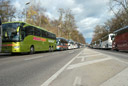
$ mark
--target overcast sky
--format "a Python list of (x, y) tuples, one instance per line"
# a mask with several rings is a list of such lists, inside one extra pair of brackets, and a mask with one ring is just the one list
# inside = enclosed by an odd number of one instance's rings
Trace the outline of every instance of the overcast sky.
[[(109, 0), (40, 0), (40, 5), (45, 8), (46, 8), (47, 12), (47, 13), (45, 14), (49, 16), (49, 18), (54, 19), (58, 19), (59, 13), (57, 12), (59, 8), (69, 9), (69, 7), (72, 11), (75, 17), (76, 23), (78, 27), (78, 30), (83, 34), (86, 39), (87, 43), (88, 41), (89, 43), (93, 35), (93, 32), (94, 28), (97, 24), (102, 25), (103, 25), (106, 20), (110, 19), (113, 15), (113, 13), (109, 11), (109, 4), (108, 6)], [(30, 2), (34, 0), (13, 0), (13, 3), (12, 4), (18, 9), (24, 8), (25, 7), (25, 3), (30, 1)], [(39, 0), (35, 0), (37, 1)]]

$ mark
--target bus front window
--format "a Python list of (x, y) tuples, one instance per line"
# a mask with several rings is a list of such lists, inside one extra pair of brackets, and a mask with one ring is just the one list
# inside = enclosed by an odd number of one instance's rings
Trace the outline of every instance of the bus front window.
[(60, 45), (60, 41), (59, 42), (58, 40), (57, 45)]
[(110, 37), (113, 42), (115, 35), (111, 35)]
[(3, 42), (14, 42), (19, 41), (19, 31), (18, 31), (20, 24), (18, 23), (7, 23), (2, 25), (3, 31), (3, 40), (2, 38)]

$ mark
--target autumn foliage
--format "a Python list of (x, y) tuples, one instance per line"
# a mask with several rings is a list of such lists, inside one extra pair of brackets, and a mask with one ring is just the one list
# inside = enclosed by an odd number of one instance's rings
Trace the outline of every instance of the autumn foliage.
[(38, 5), (32, 4), (34, 5), (29, 6), (26, 11), (26, 22), (28, 23), (42, 27), (56, 34), (57, 37), (63, 37), (67, 39), (71, 39), (77, 42), (79, 42), (85, 44), (85, 39), (81, 33), (77, 30), (76, 22), (74, 17), (70, 9), (65, 10), (61, 8), (59, 10), (58, 8), (59, 18), (57, 19), (53, 19), (47, 18), (49, 17), (45, 15), (46, 9), (43, 8)]
[(46, 15), (46, 11), (47, 12), (45, 8), (43, 8), (40, 4), (40, 2), (34, 3), (36, 2), (31, 1), (30, 3), (24, 4), (24, 8), (23, 11), (22, 11), (18, 9), (14, 8), (14, 6), (10, 5), (11, 0), (0, 0), (0, 15), (2, 16), (2, 20), (3, 22), (16, 21), (14, 20), (19, 21), (24, 21), (33, 25), (39, 26), (44, 28), (56, 34), (57, 37), (63, 37), (67, 39), (71, 39), (78, 42), (86, 44), (85, 43), (85, 39), (81, 33), (77, 30), (76, 22), (73, 13), (72, 15), (72, 11), (69, 9), (62, 9), (62, 8), (57, 10), (59, 14), (59, 15), (58, 19), (51, 19)]
[(128, 0), (110, 0), (109, 7), (110, 5), (110, 10), (114, 13), (114, 17), (108, 20), (103, 24), (105, 25), (97, 25), (94, 29), (94, 33), (93, 37), (92, 42), (97, 41), (99, 39), (100, 39), (110, 33), (113, 33), (115, 31), (128, 25)]

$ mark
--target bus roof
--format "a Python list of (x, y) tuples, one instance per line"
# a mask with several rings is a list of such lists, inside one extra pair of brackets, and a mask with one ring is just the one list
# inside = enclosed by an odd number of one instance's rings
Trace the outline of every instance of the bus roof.
[(62, 37), (56, 37), (56, 39), (61, 39), (68, 40)]
[(100, 39), (103, 39), (109, 36), (110, 35), (115, 35), (112, 33), (110, 33), (105, 36)]
[(47, 30), (42, 27), (36, 26), (25, 22), (19, 21), (15, 21), (13, 22), (5, 22), (2, 24), (11, 23), (25, 23), (25, 26), (31, 26), (36, 27), (42, 30), (52, 33), (53, 32), (51, 32)]
[(116, 33), (120, 31), (128, 28), (128, 26), (126, 26), (124, 27), (119, 29), (113, 32)]

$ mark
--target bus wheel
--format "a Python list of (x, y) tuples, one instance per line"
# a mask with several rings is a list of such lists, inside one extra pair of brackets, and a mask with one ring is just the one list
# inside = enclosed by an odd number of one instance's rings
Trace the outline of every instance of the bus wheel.
[(61, 51), (63, 51), (63, 48), (61, 48)]
[(49, 47), (49, 52), (51, 52), (51, 47)]
[(51, 49), (52, 53), (54, 50), (53, 46)]
[(30, 54), (34, 54), (34, 47), (32, 45), (30, 49)]
[(16, 53), (11, 53), (11, 55), (16, 55)]
[(117, 46), (116, 44), (115, 50), (118, 51), (119, 51)]

